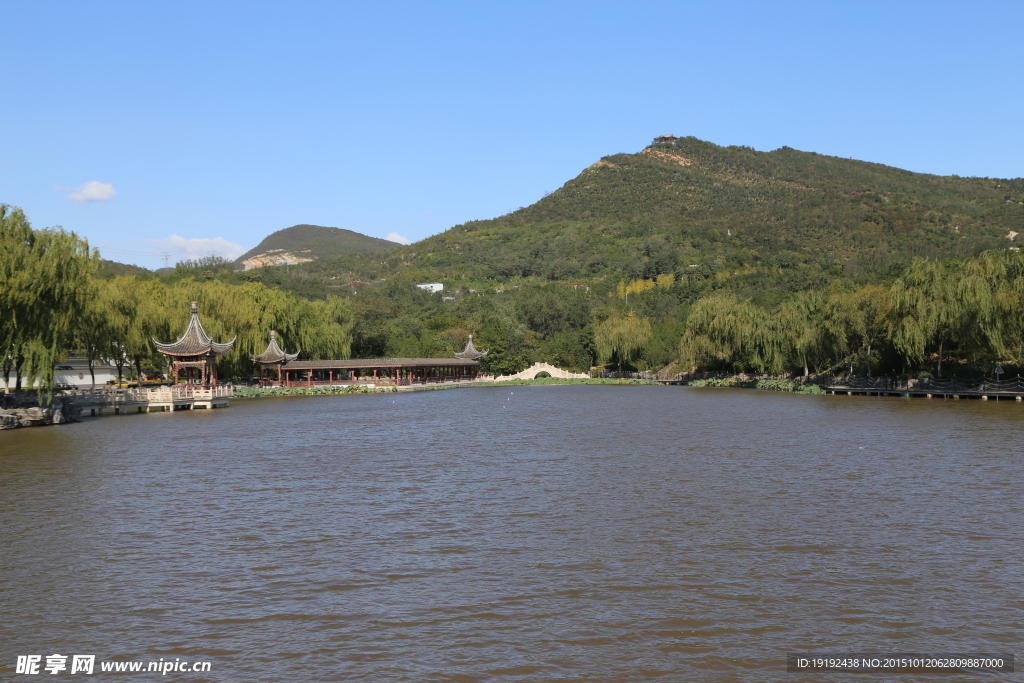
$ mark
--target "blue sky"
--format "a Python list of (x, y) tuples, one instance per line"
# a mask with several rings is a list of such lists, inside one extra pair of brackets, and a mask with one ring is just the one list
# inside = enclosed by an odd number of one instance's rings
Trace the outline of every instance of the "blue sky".
[(0, 57), (5, 106), (0, 107), (0, 202), (22, 207), (36, 228), (60, 225), (85, 237), (110, 259), (152, 267), (207, 253), (235, 256), (272, 232), (301, 222), (340, 227), (384, 238), (391, 233), (415, 241), (465, 221), (493, 217), (534, 202), (606, 154), (639, 151), (656, 135), (670, 133), (769, 150), (782, 146), (884, 163), (920, 172), (997, 177), (1024, 177), (1024, 93), (1019, 72), (1024, 61), (1024, 2), (782, 3), (591, 2), (427, 3), (259, 2), (8, 2), (2, 3), (5, 28)]

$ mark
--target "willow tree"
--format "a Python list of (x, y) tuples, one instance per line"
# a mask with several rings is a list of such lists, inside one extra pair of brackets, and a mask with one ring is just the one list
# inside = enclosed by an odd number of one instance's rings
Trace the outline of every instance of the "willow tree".
[(917, 259), (911, 263), (903, 274), (891, 287), (893, 310), (892, 340), (898, 351), (912, 364), (925, 360), (928, 347), (933, 343), (937, 345), (937, 360), (936, 375), (941, 378), (944, 353), (947, 344), (958, 339), (958, 332), (963, 329), (965, 300), (957, 293), (957, 278), (954, 270), (955, 264), (927, 259)]
[(869, 284), (853, 291), (836, 288), (831, 289), (825, 301), (825, 328), (837, 338), (839, 348), (846, 348), (852, 350), (851, 363), (851, 375), (853, 358), (863, 353), (866, 362), (867, 376), (871, 376), (871, 351), (887, 335), (892, 319), (892, 299), (888, 288), (873, 284)]
[(809, 362), (821, 352), (825, 346), (826, 332), (822, 325), (823, 301), (821, 294), (814, 291), (803, 291), (781, 305), (777, 314), (777, 321), (789, 353), (801, 366), (805, 377), (809, 376)]
[(22, 377), (37, 378), (40, 395), (52, 396), (55, 366), (60, 357), (72, 343), (89, 295), (89, 283), (98, 266), (98, 252), (89, 249), (88, 243), (73, 233), (59, 229), (33, 230), (21, 209), (0, 204), (0, 324), (0, 349), (5, 359), (5, 370), (14, 369), (17, 374), (19, 389)]
[(111, 336), (111, 329), (103, 295), (104, 281), (93, 279), (90, 283), (87, 301), (81, 313), (80, 323), (77, 327), (75, 346), (86, 356), (92, 385), (96, 385), (95, 370), (95, 365), (102, 359), (108, 358)]
[(962, 262), (955, 285), (956, 295), (963, 301), (963, 341), (974, 348), (976, 352), (986, 352), (996, 357), (1012, 357), (1014, 349), (1020, 349), (1024, 332), (1021, 311), (1024, 300), (1024, 259), (1018, 252), (986, 252)]
[(30, 251), (34, 242), (34, 232), (21, 209), (0, 203), (0, 351), (3, 355), (5, 391), (9, 390), (10, 372), (15, 372), (17, 376), (17, 388), (20, 388), (22, 367), (24, 356), (24, 347), (33, 334), (30, 324), (32, 303), (32, 288), (27, 280), (27, 271)]
[(132, 354), (143, 341), (144, 330), (140, 313), (139, 282), (135, 276), (120, 276), (99, 284), (95, 306), (98, 310), (96, 319), (91, 321), (103, 326), (93, 333), (97, 336), (102, 335), (105, 345), (104, 357), (114, 363), (117, 370), (118, 384), (122, 381), (125, 366), (131, 363)]
[(693, 367), (717, 362), (730, 365), (734, 372), (747, 367), (763, 372), (777, 373), (784, 370), (786, 362), (786, 334), (779, 318), (749, 301), (724, 293), (716, 293), (697, 302), (691, 311), (680, 346), (681, 359)]
[(297, 313), (299, 318), (298, 327), (297, 342), (312, 359), (323, 359), (327, 358), (346, 359), (350, 357), (352, 340), (353, 316), (346, 300), (336, 296), (330, 296), (323, 300), (309, 301), (301, 301)]
[(652, 331), (649, 319), (638, 316), (631, 310), (626, 316), (614, 313), (595, 327), (595, 341), (598, 353), (602, 363), (615, 359), (621, 372), (622, 363), (631, 364), (645, 349), (652, 336)]

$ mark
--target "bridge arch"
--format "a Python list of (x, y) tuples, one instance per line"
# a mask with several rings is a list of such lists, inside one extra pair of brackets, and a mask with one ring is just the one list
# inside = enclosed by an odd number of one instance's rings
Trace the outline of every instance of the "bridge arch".
[(505, 375), (497, 377), (494, 381), (502, 381), (536, 379), (539, 374), (547, 372), (550, 377), (564, 379), (580, 379), (589, 378), (589, 375), (585, 373), (572, 373), (547, 363), (542, 363), (538, 362), (519, 373), (511, 375)]

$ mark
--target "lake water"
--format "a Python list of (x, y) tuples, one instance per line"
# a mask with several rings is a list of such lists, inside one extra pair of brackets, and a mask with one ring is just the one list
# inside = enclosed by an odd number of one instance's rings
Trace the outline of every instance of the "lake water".
[[(163, 679), (188, 681), (776, 681), (849, 680), (849, 675), (785, 673), (786, 652), (1015, 652), (1024, 638), (1023, 405), (1017, 403), (781, 394), (748, 390), (613, 386), (541, 386), (238, 401), (226, 410), (102, 417), (78, 424), (0, 432), (0, 679), (33, 680), (13, 674), (17, 654), (95, 654), (98, 660), (209, 660), (210, 673), (170, 673)], [(1004, 675), (942, 676), (946, 680), (1005, 680)], [(900, 682), (936, 679), (904, 673)]]

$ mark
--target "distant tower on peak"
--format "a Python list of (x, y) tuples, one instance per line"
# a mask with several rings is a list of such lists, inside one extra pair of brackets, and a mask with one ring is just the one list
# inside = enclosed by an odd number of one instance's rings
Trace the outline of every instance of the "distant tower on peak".
[(674, 142), (679, 139), (674, 135), (669, 134), (665, 135), (658, 136), (654, 138), (653, 144), (668, 143)]

